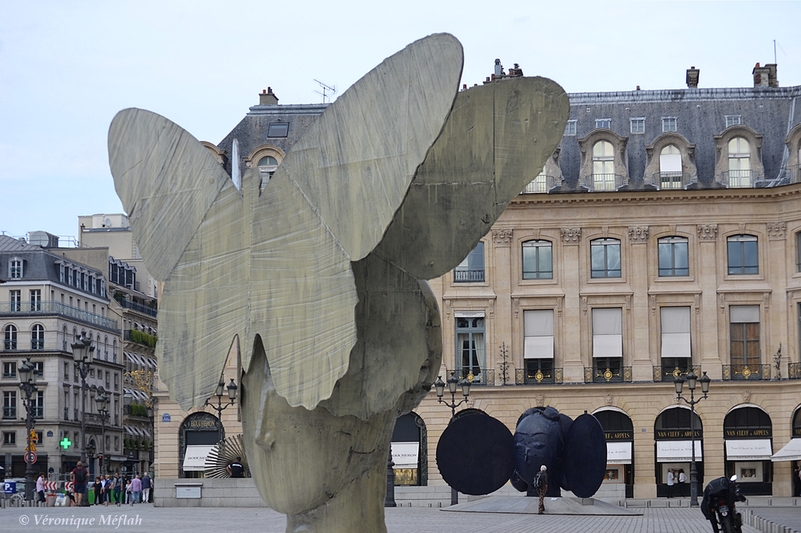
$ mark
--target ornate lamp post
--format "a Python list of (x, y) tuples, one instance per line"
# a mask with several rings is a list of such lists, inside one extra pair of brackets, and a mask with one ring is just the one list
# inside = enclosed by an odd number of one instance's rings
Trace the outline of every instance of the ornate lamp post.
[(19, 386), (25, 396), (23, 400), (26, 411), (27, 446), (25, 453), (26, 464), (25, 501), (33, 501), (34, 485), (34, 475), (32, 463), (31, 435), (34, 425), (34, 404), (32, 400), (32, 395), (39, 389), (36, 385), (36, 376), (35, 365), (28, 359), (20, 366), (19, 371), (21, 381)]
[(101, 387), (98, 394), (95, 399), (98, 410), (98, 416), (101, 422), (101, 452), (102, 462), (100, 470), (101, 475), (106, 475), (106, 466), (107, 462), (105, 446), (105, 427), (106, 421), (110, 419), (110, 413), (108, 410), (108, 398), (104, 389)]
[[(220, 381), (216, 389), (215, 394), (217, 398), (217, 405), (210, 403), (208, 397), (206, 400), (204, 406), (211, 406), (218, 414), (218, 418), (220, 415), (222, 410), (235, 403), (237, 387), (232, 377), (230, 382), (226, 387), (224, 380)], [(225, 388), (227, 390), (227, 394), (230, 401), (223, 405), (222, 400)]]
[(92, 365), (95, 347), (91, 345), (92, 341), (86, 337), (86, 332), (82, 330), (80, 338), (76, 339), (76, 342), (71, 344), (75, 366), (81, 377), (81, 462), (86, 463), (86, 430), (85, 426), (86, 410), (85, 400), (86, 392), (86, 377), (88, 376), (91, 363)]
[[(443, 403), (452, 410), (452, 416), (451, 421), (454, 420), (456, 407), (468, 401), (470, 392), (471, 382), (463, 377), (460, 381), (455, 375), (455, 371), (452, 371), (450, 376), (447, 381), (447, 386), (451, 396), (451, 402), (443, 401), (446, 384), (439, 375), (437, 380), (434, 384), (439, 403)], [(451, 488), (451, 505), (458, 505), (458, 493), (455, 488)], [(460, 386), (462, 390), (463, 398), (457, 403), (455, 400), (456, 391)]]
[[(698, 497), (697, 474), (695, 450), (695, 429), (694, 425), (695, 415), (695, 411), (694, 406), (708, 396), (710, 380), (705, 371), (699, 380), (692, 369), (686, 377), (677, 376), (674, 381), (677, 400), (681, 400), (691, 406), (691, 459), (690, 482), (690, 507), (698, 506)], [(690, 393), (690, 400), (688, 400), (681, 395), (683, 386), (686, 381)], [(695, 399), (694, 394), (698, 381), (700, 381), (703, 397)]]

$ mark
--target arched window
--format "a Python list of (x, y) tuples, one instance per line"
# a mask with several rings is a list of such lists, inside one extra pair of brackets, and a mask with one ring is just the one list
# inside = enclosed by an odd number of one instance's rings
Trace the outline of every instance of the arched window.
[(678, 147), (670, 143), (662, 149), (660, 155), (660, 185), (662, 189), (678, 189), (682, 188), (682, 166), (681, 153)]
[(17, 350), (17, 328), (13, 325), (7, 325), (5, 329), (4, 346), (4, 350)]
[(610, 142), (601, 140), (597, 142), (593, 145), (593, 156), (592, 160), (593, 168), (592, 172), (593, 178), (593, 190), (610, 191), (615, 191), (615, 171), (613, 146)]
[(729, 179), (728, 183), (730, 187), (751, 187), (753, 182), (750, 161), (750, 144), (744, 137), (735, 137), (728, 142), (728, 157)]
[(259, 174), (262, 179), (262, 184), (266, 184), (272, 177), (277, 169), (278, 165), (278, 162), (276, 158), (271, 156), (266, 156), (259, 159), (258, 166)]
[(44, 350), (44, 328), (41, 324), (37, 324), (32, 327), (31, 333), (31, 350)]
[(545, 240), (533, 240), (522, 243), (522, 261), (523, 279), (553, 279), (553, 261), (552, 242)]

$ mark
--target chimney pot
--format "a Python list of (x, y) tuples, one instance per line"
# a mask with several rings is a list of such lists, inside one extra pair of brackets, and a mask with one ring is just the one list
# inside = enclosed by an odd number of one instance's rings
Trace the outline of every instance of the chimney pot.
[(259, 105), (278, 105), (278, 99), (275, 95), (269, 86), (266, 91), (264, 90), (259, 96)]
[(686, 83), (688, 88), (697, 88), (699, 80), (700, 73), (700, 69), (698, 69), (694, 66), (686, 71)]

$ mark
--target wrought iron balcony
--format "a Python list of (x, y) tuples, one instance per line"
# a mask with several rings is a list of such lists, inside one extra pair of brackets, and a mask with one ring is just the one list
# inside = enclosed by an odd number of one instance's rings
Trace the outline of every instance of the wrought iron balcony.
[(623, 366), (621, 367), (611, 368), (607, 367), (603, 368), (599, 367), (584, 367), (584, 379), (585, 383), (609, 383), (632, 382), (632, 371), (630, 366)]
[(788, 379), (801, 379), (801, 363), (788, 363)]
[(124, 298), (117, 300), (122, 307), (133, 310), (152, 317), (157, 317), (157, 309), (152, 308)]
[(770, 380), (771, 376), (771, 365), (767, 364), (753, 365), (736, 364), (732, 365), (723, 365), (723, 380)]
[(17, 411), (16, 406), (5, 406), (3, 407), (2, 418), (5, 419), (16, 419), (17, 413)]
[(495, 386), (495, 370), (491, 369), (473, 366), (461, 366), (458, 371), (460, 377), (464, 377), (471, 381), (472, 385), (484, 385)]
[(29, 302), (12, 302), (0, 303), (0, 316), (40, 316), (55, 315), (64, 317), (79, 321), (89, 325), (96, 326), (115, 331), (119, 331), (117, 321), (74, 307), (55, 301), (37, 301)]
[(720, 172), (718, 181), (722, 184), (730, 188), (752, 188), (756, 181), (763, 179), (764, 178), (753, 170), (733, 170), (729, 171)]
[(525, 188), (522, 192), (522, 194), (538, 194), (547, 193), (556, 186), (556, 177), (546, 175), (543, 179), (539, 176), (527, 184)]
[(628, 179), (624, 176), (610, 173), (595, 173), (583, 177), (581, 180), (581, 184), (585, 185), (589, 190), (594, 192), (605, 191), (615, 191), (626, 183)]
[(476, 269), (472, 270), (464, 269), (458, 269), (458, 268), (454, 270), (454, 282), (458, 283), (485, 282), (485, 273), (484, 269)]
[(673, 381), (676, 377), (685, 376), (692, 370), (697, 376), (701, 376), (701, 366), (699, 365), (686, 366), (662, 365), (662, 366), (653, 366), (653, 379), (655, 382), (666, 381)]
[(553, 368), (551, 369), (516, 369), (516, 384), (526, 384), (530, 385), (547, 384), (563, 384), (563, 368)]

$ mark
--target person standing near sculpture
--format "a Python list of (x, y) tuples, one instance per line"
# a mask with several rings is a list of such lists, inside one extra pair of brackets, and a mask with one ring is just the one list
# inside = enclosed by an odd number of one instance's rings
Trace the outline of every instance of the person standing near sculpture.
[(83, 466), (82, 462), (78, 460), (76, 467), (71, 472), (71, 480), (74, 484), (75, 502), (77, 506), (82, 506), (83, 502), (83, 498), (86, 492), (86, 487), (88, 472)]
[(674, 473), (672, 469), (668, 469), (667, 476), (667, 498), (672, 498), (673, 487), (675, 481), (675, 477)]
[(150, 493), (152, 485), (152, 481), (147, 472), (145, 472), (142, 478), (142, 502), (147, 504), (150, 500)]
[(535, 477), (534, 482), (539, 498), (538, 509), (538, 514), (544, 514), (545, 510), (544, 501), (548, 488), (548, 482), (547, 467), (543, 464)]

